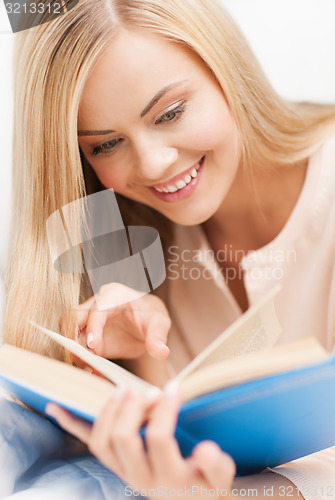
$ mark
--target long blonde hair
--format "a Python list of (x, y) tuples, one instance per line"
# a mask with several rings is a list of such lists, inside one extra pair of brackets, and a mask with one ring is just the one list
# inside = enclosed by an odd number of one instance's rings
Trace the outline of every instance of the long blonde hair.
[[(262, 162), (293, 163), (306, 158), (316, 150), (335, 127), (335, 107), (299, 105), (286, 102), (277, 95), (268, 83), (240, 31), (218, 0), (80, 0), (76, 6), (66, 14), (50, 22), (17, 34), (15, 70), (14, 193), (10, 263), (7, 282), (8, 292), (5, 332), (5, 341), (64, 360), (64, 354), (48, 341), (35, 333), (27, 320), (31, 319), (57, 330), (61, 314), (79, 304), (82, 278), (79, 274), (60, 273), (53, 268), (49, 253), (46, 231), (46, 219), (62, 206), (86, 194), (86, 186), (77, 138), (77, 115), (82, 90), (93, 67), (115, 35), (120, 27), (150, 31), (173, 42), (185, 45), (195, 51), (212, 71), (222, 87), (241, 138), (246, 164), (255, 156)], [(122, 201), (124, 209), (128, 208), (129, 223), (134, 215), (133, 202)], [(79, 231), (81, 213), (75, 213), (72, 222), (74, 231)], [(148, 209), (143, 217), (147, 219)]]

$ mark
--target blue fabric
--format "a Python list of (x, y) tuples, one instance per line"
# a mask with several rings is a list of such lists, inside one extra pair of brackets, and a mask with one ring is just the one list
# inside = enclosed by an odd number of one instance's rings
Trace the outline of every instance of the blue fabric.
[(63, 431), (49, 421), (11, 401), (0, 397), (0, 499), (23, 500), (55, 499), (68, 500), (115, 500), (134, 497), (125, 494), (125, 486), (117, 476), (100, 464), (98, 460), (87, 452), (74, 454), (75, 449)]

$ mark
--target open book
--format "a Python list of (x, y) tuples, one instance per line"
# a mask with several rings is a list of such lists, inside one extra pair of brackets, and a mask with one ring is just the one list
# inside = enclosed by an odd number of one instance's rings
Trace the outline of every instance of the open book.
[[(239, 473), (244, 474), (258, 471), (268, 466), (273, 466), (335, 444), (335, 430), (329, 430), (335, 417), (335, 403), (326, 392), (319, 402), (319, 409), (315, 415), (316, 406), (309, 392), (314, 384), (316, 397), (332, 383), (335, 389), (335, 362), (314, 339), (308, 339), (284, 346), (272, 348), (280, 333), (280, 328), (273, 305), (275, 289), (258, 304), (252, 307), (191, 362), (177, 377), (184, 402), (180, 411), (176, 435), (183, 454), (187, 456), (197, 442), (203, 439), (213, 439), (236, 460)], [(100, 373), (104, 378), (89, 373), (76, 367), (8, 345), (0, 346), (0, 383), (5, 389), (27, 405), (42, 413), (50, 400), (63, 406), (82, 418), (92, 421), (97, 417), (116, 386), (128, 386), (135, 392), (145, 392), (153, 386), (112, 362), (98, 356), (73, 341), (35, 324), (40, 333), (47, 335)], [(327, 414), (329, 432), (319, 432), (321, 423), (323, 428)], [(304, 434), (300, 433), (306, 424), (310, 425)], [(288, 440), (283, 439), (283, 431), (288, 435)], [(303, 411), (309, 408), (309, 418)]]

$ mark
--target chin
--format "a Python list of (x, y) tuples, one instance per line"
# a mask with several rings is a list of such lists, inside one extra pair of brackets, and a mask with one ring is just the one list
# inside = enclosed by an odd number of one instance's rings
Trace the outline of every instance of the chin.
[(193, 226), (201, 224), (207, 221), (215, 214), (216, 210), (210, 210), (208, 209), (203, 211), (199, 210), (193, 211), (191, 212), (183, 210), (185, 211), (180, 210), (180, 212), (175, 214), (167, 213), (162, 214), (173, 222), (179, 225), (186, 226)]

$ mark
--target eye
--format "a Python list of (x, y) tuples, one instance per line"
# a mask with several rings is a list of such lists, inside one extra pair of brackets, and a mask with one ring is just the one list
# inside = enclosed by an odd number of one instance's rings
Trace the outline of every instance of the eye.
[(107, 154), (117, 149), (118, 145), (119, 146), (123, 139), (117, 138), (118, 139), (113, 139), (106, 142), (94, 148), (92, 154), (96, 156), (96, 155), (101, 154)]
[(186, 108), (186, 103), (182, 103), (182, 104), (164, 113), (161, 117), (156, 120), (155, 124), (159, 124), (164, 123), (173, 122), (177, 121), (185, 110)]

